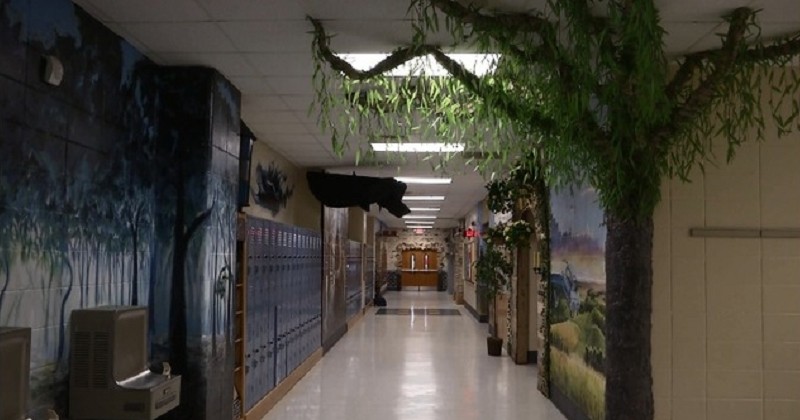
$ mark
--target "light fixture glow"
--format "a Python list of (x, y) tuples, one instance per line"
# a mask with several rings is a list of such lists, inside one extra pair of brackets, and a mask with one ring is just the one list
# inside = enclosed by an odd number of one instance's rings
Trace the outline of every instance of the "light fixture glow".
[(411, 224), (429, 224), (431, 225), (436, 223), (434, 221), (418, 220), (413, 219), (409, 219), (404, 221), (406, 222), (404, 223)]
[(433, 215), (406, 215), (401, 218), (405, 219), (436, 219), (437, 217)]
[[(395, 77), (434, 76), (438, 77), (451, 75), (445, 68), (443, 68), (432, 56), (428, 55), (414, 58), (386, 73), (387, 75)], [(499, 54), (480, 54), (455, 53), (446, 55), (477, 76), (481, 76), (493, 73), (497, 66), (500, 56)], [(388, 56), (388, 54), (340, 54), (339, 57), (351, 64), (355, 68), (362, 71), (370, 69)]]
[(373, 150), (377, 152), (390, 152), (413, 153), (452, 153), (463, 152), (465, 147), (464, 144), (456, 143), (429, 142), (421, 143), (410, 142), (406, 143), (384, 143), (379, 142), (370, 144)]
[(403, 201), (442, 201), (446, 198), (443, 196), (403, 196)]
[(432, 229), (433, 227), (434, 226), (426, 225), (416, 225), (412, 226), (410, 225), (405, 227), (408, 229)]
[(440, 211), (440, 208), (436, 207), (411, 207), (410, 209), (412, 212), (417, 211), (428, 211), (435, 212)]
[(395, 177), (396, 180), (407, 184), (423, 184), (438, 185), (449, 184), (452, 182), (452, 178), (439, 178), (417, 177)]

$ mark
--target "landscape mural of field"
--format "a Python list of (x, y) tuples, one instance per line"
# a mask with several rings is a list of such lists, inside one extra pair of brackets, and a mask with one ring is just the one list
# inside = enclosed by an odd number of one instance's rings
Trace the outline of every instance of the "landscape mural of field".
[(551, 288), (552, 292), (550, 305), (551, 339), (551, 379), (554, 401), (570, 420), (584, 419), (599, 420), (604, 419), (605, 307), (605, 245), (606, 232), (603, 222), (603, 213), (598, 204), (596, 191), (588, 187), (574, 187), (570, 189), (553, 191), (551, 195)]

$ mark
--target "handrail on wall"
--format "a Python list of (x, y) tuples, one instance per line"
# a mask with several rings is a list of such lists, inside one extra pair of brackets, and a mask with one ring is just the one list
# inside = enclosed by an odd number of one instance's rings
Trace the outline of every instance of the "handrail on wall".
[(775, 229), (745, 228), (690, 228), (689, 233), (689, 237), (718, 238), (800, 238), (800, 229), (792, 228)]

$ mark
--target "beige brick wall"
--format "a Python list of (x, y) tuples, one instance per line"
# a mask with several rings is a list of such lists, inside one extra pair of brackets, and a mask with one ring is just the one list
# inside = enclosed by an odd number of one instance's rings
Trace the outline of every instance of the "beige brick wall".
[(656, 420), (800, 420), (800, 239), (773, 239), (693, 238), (689, 236), (689, 227), (800, 228), (800, 132), (786, 138), (749, 143), (740, 148), (734, 161), (729, 165), (707, 166), (705, 174), (697, 171), (691, 184), (668, 180), (662, 187), (663, 197), (655, 216), (652, 358)]

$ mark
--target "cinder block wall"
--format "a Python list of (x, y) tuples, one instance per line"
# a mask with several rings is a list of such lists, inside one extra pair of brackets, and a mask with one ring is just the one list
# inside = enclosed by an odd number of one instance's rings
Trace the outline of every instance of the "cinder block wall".
[[(663, 198), (655, 217), (653, 324), (652, 345), (656, 420), (796, 420), (800, 418), (800, 239), (722, 238), (695, 238), (688, 236), (691, 227), (758, 228), (800, 228), (800, 132), (781, 139), (772, 132), (764, 143), (751, 142), (741, 147), (731, 165), (707, 166), (705, 174), (697, 171), (691, 184), (668, 180), (663, 186)], [(726, 156), (721, 147), (717, 156)]]

